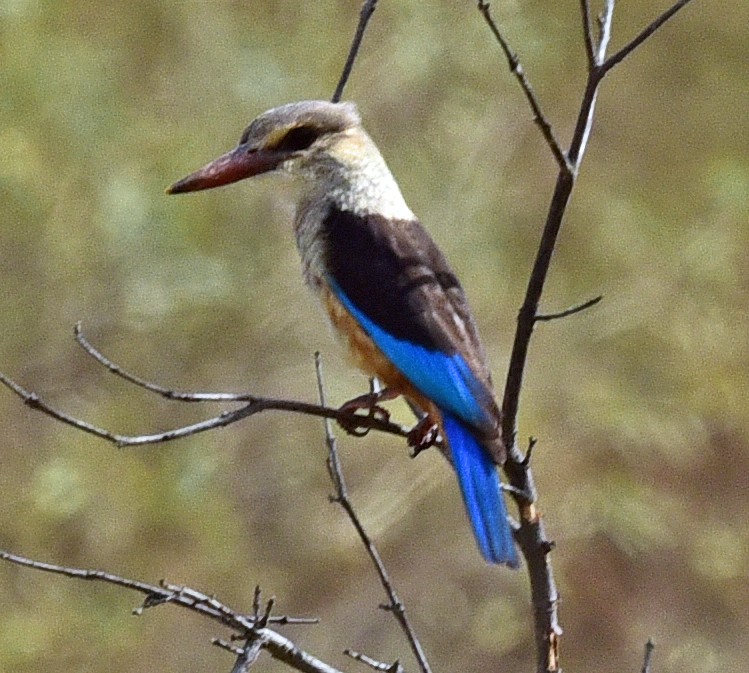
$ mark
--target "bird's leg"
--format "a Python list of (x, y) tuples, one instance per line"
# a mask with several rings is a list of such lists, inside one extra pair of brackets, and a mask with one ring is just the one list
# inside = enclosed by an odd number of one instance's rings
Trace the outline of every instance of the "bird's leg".
[(353, 418), (344, 420), (340, 418), (338, 420), (339, 425), (349, 434), (360, 437), (367, 435), (370, 429), (360, 427), (356, 420), (356, 416), (355, 412), (361, 409), (369, 410), (367, 416), (376, 420), (389, 421), (390, 417), (390, 413), (384, 408), (378, 405), (380, 402), (392, 400), (396, 398), (400, 394), (395, 390), (387, 388), (380, 390), (372, 391), (352, 399), (344, 403), (339, 409), (339, 411), (351, 414)]
[(416, 457), (423, 451), (438, 443), (440, 432), (440, 428), (438, 423), (433, 416), (429, 414), (425, 414), (409, 432), (407, 438), (408, 445), (412, 448), (411, 457)]

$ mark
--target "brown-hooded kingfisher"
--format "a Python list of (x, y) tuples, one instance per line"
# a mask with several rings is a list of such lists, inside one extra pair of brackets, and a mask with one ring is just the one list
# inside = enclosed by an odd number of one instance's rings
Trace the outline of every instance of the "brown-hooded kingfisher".
[(236, 148), (171, 186), (167, 192), (174, 194), (218, 187), (273, 170), (299, 178), (303, 185), (294, 224), (305, 280), (321, 298), (334, 326), (344, 336), (359, 368), (381, 380), (386, 387), (378, 399), (390, 399), (401, 394), (426, 414), (409, 439), (414, 444), (426, 443), (440, 431), (456, 473), (465, 504), (481, 554), (493, 564), (519, 565), (497, 469), (506, 456), (499, 429), (500, 413), (493, 395), (491, 377), (472, 314), (461, 285), (438, 247), (407, 205), (396, 182), (374, 142), (364, 130), (356, 106), (350, 103), (306, 101), (281, 106), (263, 113), (245, 129)]

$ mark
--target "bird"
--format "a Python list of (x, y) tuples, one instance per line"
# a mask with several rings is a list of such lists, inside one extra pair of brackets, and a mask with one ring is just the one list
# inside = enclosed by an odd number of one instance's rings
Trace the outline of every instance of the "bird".
[(491, 376), (475, 322), (463, 288), (440, 249), (406, 203), (400, 189), (377, 146), (365, 130), (355, 103), (310, 100), (280, 105), (261, 114), (245, 128), (235, 148), (170, 186), (166, 193), (177, 194), (214, 188), (266, 173), (289, 174), (301, 184), (293, 226), (305, 280), (322, 301), (332, 323), (347, 344), (356, 366), (385, 385), (382, 391), (351, 400), (342, 409), (375, 408), (377, 402), (402, 396), (421, 412), (422, 418), (409, 435), (409, 442), (418, 449), (442, 439), (442, 447), (454, 467), (465, 506), (480, 553), (488, 563), (518, 567), (518, 558), (498, 471), (507, 456), (500, 433), (500, 412), (493, 393)]

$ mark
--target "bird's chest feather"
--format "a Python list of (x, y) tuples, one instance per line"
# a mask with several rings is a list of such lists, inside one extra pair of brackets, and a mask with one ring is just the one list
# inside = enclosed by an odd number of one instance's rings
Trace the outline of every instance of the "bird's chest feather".
[(326, 272), (325, 258), (326, 254), (325, 248), (326, 244), (325, 233), (322, 226), (327, 209), (327, 205), (318, 201), (301, 205), (297, 213), (294, 227), (297, 246), (300, 255), (304, 280), (315, 292), (320, 292), (323, 278)]
[(340, 335), (344, 339), (357, 366), (367, 374), (376, 376), (389, 386), (396, 386), (404, 377), (374, 343), (351, 314), (346, 309), (327, 285), (321, 285), (321, 298), (332, 324)]

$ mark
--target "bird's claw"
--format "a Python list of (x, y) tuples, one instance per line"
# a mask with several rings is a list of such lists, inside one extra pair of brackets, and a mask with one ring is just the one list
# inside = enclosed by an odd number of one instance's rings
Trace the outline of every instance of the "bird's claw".
[(414, 458), (424, 451), (437, 443), (439, 436), (439, 426), (431, 417), (425, 416), (408, 433), (407, 440), (409, 447), (411, 447), (411, 457)]
[(363, 417), (355, 413), (355, 412), (361, 409), (367, 410), (366, 418), (385, 423), (390, 420), (390, 412), (377, 403), (383, 399), (389, 399), (385, 391), (375, 393), (369, 393), (350, 400), (342, 405), (338, 411), (350, 414), (350, 418), (338, 418), (337, 420), (342, 429), (350, 435), (358, 437), (362, 437), (368, 434), (371, 428), (366, 427), (362, 427), (357, 419)]

